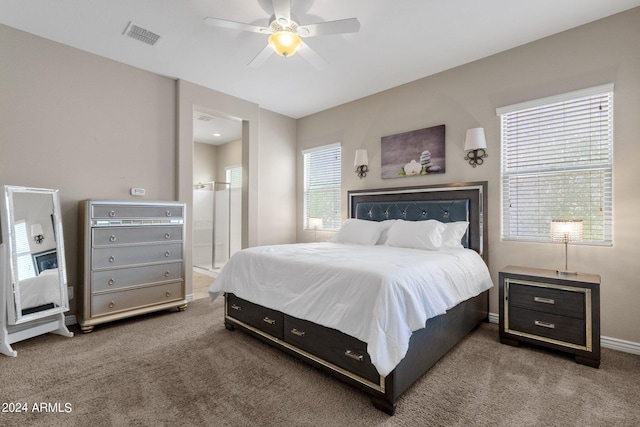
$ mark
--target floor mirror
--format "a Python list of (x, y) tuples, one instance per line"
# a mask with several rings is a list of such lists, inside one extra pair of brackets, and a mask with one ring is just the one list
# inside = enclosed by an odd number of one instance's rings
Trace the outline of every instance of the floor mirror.
[(50, 332), (69, 337), (74, 335), (66, 328), (64, 312), (69, 310), (63, 233), (58, 190), (12, 186), (4, 186), (0, 216), (2, 235), (2, 246), (0, 264), (2, 268), (0, 278), (2, 285), (0, 301), (1, 328), (0, 353), (15, 357), (18, 353), (11, 348), (12, 343)]

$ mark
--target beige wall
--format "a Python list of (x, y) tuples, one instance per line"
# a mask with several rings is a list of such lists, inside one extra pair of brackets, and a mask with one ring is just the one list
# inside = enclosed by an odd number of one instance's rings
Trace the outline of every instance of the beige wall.
[[(504, 242), (500, 239), (500, 128), (495, 109), (502, 106), (610, 82), (615, 83), (614, 208), (614, 247), (570, 246), (569, 253), (571, 268), (602, 275), (602, 336), (640, 343), (640, 311), (637, 307), (640, 296), (640, 265), (637, 260), (635, 245), (640, 241), (640, 227), (636, 224), (640, 203), (637, 188), (640, 181), (639, 157), (640, 113), (640, 7), (542, 40), (298, 120), (298, 150), (338, 141), (343, 143), (343, 219), (347, 216), (345, 190), (485, 180), (489, 182), (489, 223), (490, 269), (496, 285), (499, 269), (510, 264), (553, 269), (562, 267), (563, 245)], [(438, 125), (446, 124), (446, 174), (382, 180), (380, 176), (380, 140), (382, 136)], [(489, 156), (481, 167), (473, 168), (464, 161), (463, 145), (466, 129), (483, 126), (486, 131)], [(361, 181), (353, 171), (354, 153), (357, 148), (367, 148), (371, 172)], [(298, 241), (310, 241), (313, 233), (302, 231), (302, 188), (300, 183), (297, 190)], [(498, 313), (497, 287), (491, 293), (491, 313)], [(302, 158), (297, 159), (299, 184), (302, 178)]]
[(217, 146), (216, 163), (216, 169), (215, 180), (219, 182), (225, 182), (226, 178), (226, 170), (225, 168), (242, 164), (242, 140), (238, 140)]
[[(132, 199), (129, 193), (130, 187), (144, 187), (147, 200), (173, 200), (176, 188), (175, 175), (175, 84), (173, 80), (131, 67), (0, 25), (0, 186), (7, 184), (59, 189), (69, 285), (77, 285), (78, 201), (86, 199)], [(70, 304), (75, 309), (75, 299)]]
[(194, 142), (193, 176), (193, 184), (202, 183), (206, 183), (212, 181), (217, 180), (217, 169), (218, 171), (217, 163), (218, 155), (217, 157), (218, 147), (214, 145), (198, 142)]
[(296, 241), (296, 234), (295, 197), (289, 197), (296, 194), (296, 121), (264, 109), (260, 109), (260, 115), (261, 124), (260, 133), (259, 157), (262, 161), (258, 166), (260, 190), (258, 193), (260, 212), (258, 219), (258, 244), (275, 244), (290, 243)]
[[(0, 186), (7, 184), (60, 189), (69, 285), (76, 287), (78, 283), (77, 267), (78, 247), (77, 204), (82, 199), (134, 199), (128, 194), (131, 187), (144, 187), (147, 193), (143, 200), (179, 200), (187, 203), (187, 213), (191, 212), (194, 163), (193, 110), (244, 120), (241, 159), (245, 175), (243, 236), (246, 246), (281, 241), (281, 236), (266, 235), (259, 238), (258, 218), (264, 227), (282, 228), (282, 223), (273, 215), (260, 216), (263, 204), (271, 212), (269, 191), (274, 191), (278, 198), (287, 198), (282, 208), (294, 210), (295, 191), (287, 192), (273, 186), (268, 163), (275, 160), (268, 150), (271, 144), (278, 150), (291, 150), (285, 155), (291, 157), (295, 146), (295, 120), (261, 110), (257, 105), (183, 81), (176, 81), (0, 25)], [(191, 222), (187, 221), (185, 265), (191, 265)], [(258, 144), (262, 127), (267, 138), (264, 144), (267, 155), (261, 160)], [(288, 224), (289, 243), (294, 241), (295, 223)], [(191, 269), (187, 268), (187, 293), (191, 292)], [(295, 162), (291, 159), (288, 169), (295, 170)], [(75, 300), (71, 300), (72, 315), (75, 311)], [(257, 199), (260, 190), (262, 203)], [(260, 178), (265, 182), (261, 189)]]

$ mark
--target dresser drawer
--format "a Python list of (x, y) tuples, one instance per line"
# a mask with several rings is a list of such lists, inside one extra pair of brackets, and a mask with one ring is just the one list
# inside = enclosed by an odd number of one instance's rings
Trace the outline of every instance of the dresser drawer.
[(546, 338), (552, 339), (581, 346), (586, 346), (586, 325), (585, 320), (568, 317), (532, 310), (512, 306), (509, 308), (508, 321), (510, 332), (516, 331), (523, 332)]
[(122, 245), (138, 243), (182, 241), (182, 226), (147, 226), (145, 227), (114, 227), (96, 228), (92, 229), (92, 246), (103, 246)]
[(579, 291), (572, 291), (554, 288), (525, 284), (516, 281), (508, 280), (508, 296), (510, 306), (519, 307), (562, 316), (566, 316), (578, 319), (585, 319), (585, 294), (579, 288), (575, 288)]
[(119, 291), (93, 295), (91, 297), (91, 313), (92, 317), (110, 314), (133, 309), (179, 300), (183, 298), (183, 282), (176, 282), (159, 285)]
[(160, 282), (173, 281), (182, 279), (182, 262), (173, 262), (164, 264), (156, 264), (147, 266), (133, 267), (96, 271), (91, 272), (92, 292), (101, 292), (120, 288)]
[(108, 219), (139, 218), (182, 218), (184, 215), (184, 207), (181, 205), (151, 205), (105, 204), (94, 204), (92, 207), (91, 217), (95, 219), (99, 219), (103, 218)]
[(118, 247), (105, 247), (92, 249), (92, 269), (108, 268), (151, 263), (168, 262), (182, 260), (182, 243), (168, 243), (170, 244), (147, 245)]
[(237, 297), (233, 294), (228, 293), (226, 296), (226, 311), (228, 316), (243, 322), (260, 330), (267, 333), (272, 336), (279, 339), (283, 339), (283, 314), (275, 310), (272, 310), (250, 302)]
[(367, 344), (355, 338), (334, 329), (324, 328), (312, 322), (285, 315), (284, 320), (284, 340), (300, 349), (305, 351), (376, 384), (380, 382), (380, 375), (372, 364), (367, 349)]

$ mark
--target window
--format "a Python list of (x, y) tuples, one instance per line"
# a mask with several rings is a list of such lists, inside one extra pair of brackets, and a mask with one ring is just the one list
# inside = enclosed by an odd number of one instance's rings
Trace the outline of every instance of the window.
[(242, 188), (242, 166), (230, 166), (225, 168), (226, 176), (226, 182), (230, 184), (230, 188)]
[(21, 280), (37, 276), (36, 273), (34, 262), (31, 255), (28, 235), (27, 230), (27, 223), (22, 219), (21, 221), (16, 221), (15, 228), (16, 248), (17, 262), (18, 276)]
[(338, 230), (340, 226), (341, 210), (341, 149), (340, 142), (307, 150), (303, 150), (304, 164), (304, 228), (309, 229), (309, 218), (321, 218), (323, 230)]
[(596, 87), (497, 109), (501, 119), (502, 155), (502, 238), (506, 240), (550, 241), (550, 220), (555, 219), (583, 220), (584, 241), (593, 244), (612, 244), (612, 168), (613, 146), (613, 84)]

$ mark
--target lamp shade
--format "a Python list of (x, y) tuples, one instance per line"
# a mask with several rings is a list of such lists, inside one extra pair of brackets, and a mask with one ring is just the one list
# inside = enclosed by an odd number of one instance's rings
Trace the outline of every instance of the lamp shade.
[(281, 56), (285, 57), (292, 56), (302, 44), (301, 38), (296, 34), (289, 31), (279, 31), (272, 34), (269, 38), (269, 43), (274, 50)]
[(475, 128), (467, 130), (466, 134), (464, 150), (465, 151), (483, 149), (487, 148), (485, 135), (484, 128)]
[(355, 157), (354, 166), (357, 166), (368, 165), (368, 154), (366, 149), (357, 149), (355, 153)]
[(31, 227), (31, 236), (34, 237), (44, 234), (42, 225), (40, 224), (32, 224)]
[(323, 221), (322, 218), (321, 218), (312, 217), (308, 218), (308, 224), (310, 229), (321, 229), (323, 225)]
[(551, 220), (551, 239), (555, 242), (565, 243), (581, 241), (583, 238), (583, 224), (582, 220)]

